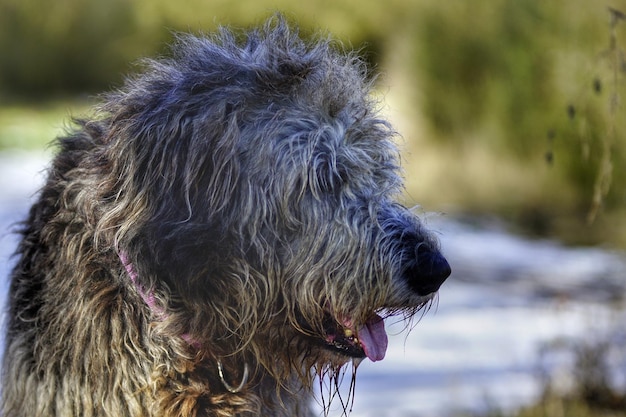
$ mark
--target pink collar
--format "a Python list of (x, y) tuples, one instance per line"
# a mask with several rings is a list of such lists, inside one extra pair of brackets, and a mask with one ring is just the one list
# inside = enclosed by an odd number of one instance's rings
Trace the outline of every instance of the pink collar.
[[(118, 255), (128, 274), (135, 288), (145, 303), (150, 309), (154, 315), (162, 321), (167, 319), (168, 315), (163, 307), (159, 306), (156, 301), (156, 298), (151, 290), (146, 290), (138, 281), (138, 275), (132, 264), (128, 258), (128, 254), (124, 251), (120, 251)], [(244, 363), (244, 369), (242, 379), (237, 387), (232, 386), (225, 380), (222, 362), (218, 359), (217, 364), (219, 378), (224, 387), (231, 393), (239, 393), (247, 383), (249, 378), (249, 368), (247, 363)], [(201, 343), (190, 335), (186, 333), (180, 336), (185, 341), (191, 346), (196, 349), (201, 349)]]
[[(152, 290), (146, 290), (138, 281), (138, 275), (133, 265), (128, 258), (128, 254), (124, 251), (119, 251), (118, 255), (128, 274), (133, 285), (142, 299), (154, 315), (156, 317), (161, 321), (167, 320), (168, 315), (163, 307), (157, 304), (155, 295)], [(201, 347), (200, 342), (196, 340), (189, 334), (185, 333), (180, 337), (192, 346), (197, 349)]]

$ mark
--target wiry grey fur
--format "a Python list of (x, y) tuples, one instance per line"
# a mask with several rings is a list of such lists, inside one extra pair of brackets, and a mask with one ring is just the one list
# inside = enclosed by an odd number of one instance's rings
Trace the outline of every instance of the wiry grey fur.
[(327, 40), (306, 43), (278, 16), (260, 30), (241, 35), (225, 30), (210, 38), (180, 36), (170, 59), (148, 61), (146, 73), (128, 81), (123, 89), (107, 96), (94, 118), (78, 121), (76, 129), (58, 141), (59, 151), (48, 172), (48, 179), (23, 226), (17, 261), (12, 277), (2, 380), (2, 412), (4, 417), (67, 416), (307, 416), (314, 373), (331, 380), (350, 359), (364, 357), (363, 342), (344, 331), (363, 329), (379, 314), (413, 314), (429, 302), (450, 271), (433, 238), (410, 211), (394, 201), (402, 190), (393, 130), (377, 113), (363, 63), (354, 53), (344, 53)]

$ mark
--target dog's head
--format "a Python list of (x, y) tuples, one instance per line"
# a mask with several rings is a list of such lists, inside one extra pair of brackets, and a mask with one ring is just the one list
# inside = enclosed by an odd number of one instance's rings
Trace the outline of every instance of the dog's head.
[[(290, 376), (295, 369), (308, 379), (311, 366), (338, 367), (352, 358), (383, 359), (387, 343), (381, 316), (398, 313), (410, 316), (428, 303), (451, 271), (434, 238), (411, 211), (395, 202), (403, 188), (393, 130), (379, 115), (364, 64), (355, 54), (343, 52), (327, 40), (304, 43), (281, 18), (271, 20), (262, 30), (245, 35), (245, 40), (226, 30), (213, 38), (181, 37), (173, 50), (173, 58), (148, 62), (148, 72), (128, 82), (124, 89), (110, 96), (103, 109), (108, 115), (100, 128), (106, 132), (109, 154), (102, 157), (111, 167), (111, 191), (106, 204), (121, 206), (102, 220), (101, 230), (116, 229), (115, 244), (129, 255), (141, 284), (167, 313), (166, 327), (174, 335), (187, 334), (212, 356), (223, 357), (239, 353), (254, 360), (278, 378)], [(115, 217), (115, 213), (130, 213), (132, 217)]]

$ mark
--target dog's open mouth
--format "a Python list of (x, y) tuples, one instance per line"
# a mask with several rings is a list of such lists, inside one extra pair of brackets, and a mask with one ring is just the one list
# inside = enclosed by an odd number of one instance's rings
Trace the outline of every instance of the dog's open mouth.
[(355, 358), (362, 358), (367, 357), (373, 361), (379, 361), (384, 358), (388, 344), (388, 340), (382, 317), (374, 313), (363, 325), (356, 326), (349, 320), (344, 320), (341, 324), (333, 320), (329, 320), (326, 324), (326, 347), (334, 351), (347, 356)]

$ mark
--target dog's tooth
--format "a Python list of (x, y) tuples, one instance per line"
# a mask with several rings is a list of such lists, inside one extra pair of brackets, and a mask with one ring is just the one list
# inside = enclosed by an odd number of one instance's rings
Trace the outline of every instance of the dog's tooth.
[(353, 330), (348, 328), (345, 328), (344, 331), (344, 337), (352, 343), (357, 344), (359, 344), (359, 341), (355, 334)]

